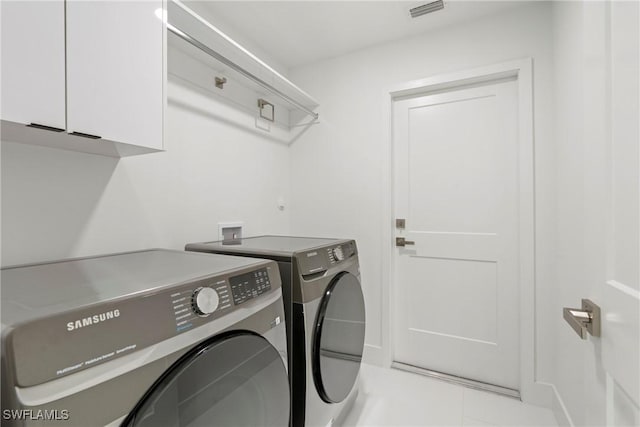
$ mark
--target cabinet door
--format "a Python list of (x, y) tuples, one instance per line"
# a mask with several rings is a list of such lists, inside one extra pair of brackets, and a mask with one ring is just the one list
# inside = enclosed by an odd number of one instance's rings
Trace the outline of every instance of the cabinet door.
[(2, 119), (20, 123), (33, 123), (65, 129), (65, 22), (64, 1), (0, 1), (1, 13), (1, 51)]
[(154, 11), (163, 7), (163, 1), (111, 1), (105, 2), (69, 0), (66, 7), (67, 25), (67, 132), (77, 132), (99, 136), (108, 140), (152, 148), (162, 149), (164, 96), (163, 91), (163, 62), (164, 40), (163, 24)]

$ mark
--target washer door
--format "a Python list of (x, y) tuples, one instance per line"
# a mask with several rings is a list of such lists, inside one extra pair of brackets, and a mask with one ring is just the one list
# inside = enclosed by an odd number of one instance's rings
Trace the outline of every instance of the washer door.
[(242, 331), (214, 336), (192, 349), (172, 365), (152, 386), (124, 421), (121, 426), (278, 426), (287, 427), (289, 422), (290, 397), (287, 372), (279, 353), (266, 339), (253, 333)]
[(363, 351), (365, 331), (365, 311), (364, 300), (359, 281), (355, 276), (347, 272), (342, 272), (336, 276), (327, 288), (319, 306), (315, 326), (312, 357), (314, 382), (321, 398), (327, 403), (338, 403), (345, 399), (353, 387), (358, 375)]

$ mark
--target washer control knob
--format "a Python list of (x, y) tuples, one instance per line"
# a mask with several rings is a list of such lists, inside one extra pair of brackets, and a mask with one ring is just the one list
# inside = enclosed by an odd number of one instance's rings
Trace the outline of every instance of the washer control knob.
[(337, 261), (343, 261), (345, 258), (344, 253), (341, 246), (335, 247), (332, 251), (334, 258)]
[(209, 287), (200, 287), (193, 292), (192, 299), (192, 303), (193, 309), (197, 315), (202, 316), (207, 316), (214, 312), (217, 308), (219, 303), (219, 297), (216, 291)]

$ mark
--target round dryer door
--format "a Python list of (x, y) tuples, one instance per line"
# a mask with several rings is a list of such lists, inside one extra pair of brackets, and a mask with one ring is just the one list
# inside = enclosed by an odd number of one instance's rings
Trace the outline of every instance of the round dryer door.
[(264, 426), (288, 426), (290, 404), (288, 378), (284, 364), (277, 350), (264, 337), (248, 332), (233, 332), (212, 337), (194, 348), (179, 359), (158, 379), (123, 422), (122, 426)]
[(363, 351), (365, 331), (365, 311), (364, 300), (359, 281), (355, 276), (347, 272), (343, 272), (336, 276), (327, 288), (319, 306), (315, 327), (312, 353), (313, 373), (315, 385), (321, 398), (328, 403), (338, 403), (345, 399), (353, 387), (358, 375)]

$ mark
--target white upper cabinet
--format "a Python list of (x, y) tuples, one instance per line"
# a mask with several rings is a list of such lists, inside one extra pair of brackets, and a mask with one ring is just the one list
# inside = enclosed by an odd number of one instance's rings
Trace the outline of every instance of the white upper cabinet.
[(63, 1), (1, 1), (1, 23), (2, 103), (2, 119), (25, 124), (33, 123), (65, 130), (65, 10)]
[(108, 140), (126, 142), (130, 144), (162, 150), (163, 94), (163, 24), (154, 11), (163, 7), (162, 1), (127, 1), (89, 2), (77, 1), (67, 1), (67, 127), (68, 131), (96, 135)]
[[(27, 143), (119, 157), (163, 150), (163, 137), (165, 97), (165, 26), (158, 16), (163, 7), (163, 0), (133, 1), (84, 1), (80, 0), (4, 1), (0, 2), (2, 11), (2, 140)], [(24, 126), (37, 123), (38, 128)]]

